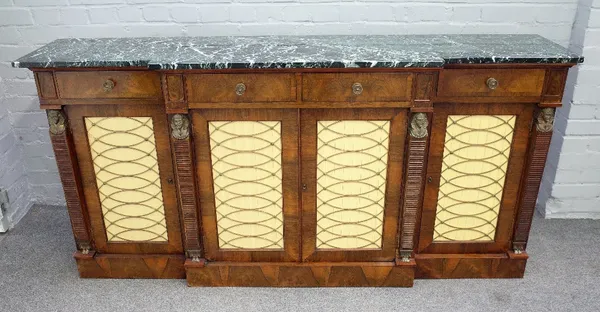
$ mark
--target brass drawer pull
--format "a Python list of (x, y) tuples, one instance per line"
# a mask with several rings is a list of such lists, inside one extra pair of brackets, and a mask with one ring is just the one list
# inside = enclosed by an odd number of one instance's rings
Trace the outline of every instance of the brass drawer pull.
[(494, 78), (488, 78), (486, 82), (486, 86), (487, 85), (489, 89), (493, 90), (497, 88), (498, 86), (498, 81)]
[(246, 90), (246, 87), (244, 83), (238, 83), (235, 88), (235, 91), (238, 96), (240, 96), (244, 94)]
[(359, 95), (362, 94), (363, 90), (363, 88), (362, 84), (357, 82), (352, 85), (352, 90), (355, 95)]
[(115, 82), (111, 79), (107, 79), (103, 84), (103, 90), (106, 92), (110, 92), (115, 86)]

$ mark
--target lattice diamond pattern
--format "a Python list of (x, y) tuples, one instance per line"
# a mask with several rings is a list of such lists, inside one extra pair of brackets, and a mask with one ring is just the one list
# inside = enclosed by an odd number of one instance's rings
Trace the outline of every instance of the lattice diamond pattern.
[(219, 244), (221, 249), (283, 249), (283, 213), (281, 145), (281, 123), (277, 121), (214, 121), (209, 123), (213, 177)]
[(439, 190), (435, 225), (434, 230), (434, 241), (490, 241), (494, 240), (510, 152), (516, 116), (512, 115), (450, 115), (447, 120), (447, 124), (441, 178)]
[(108, 242), (164, 242), (168, 240), (165, 216), (152, 119), (148, 117), (85, 117), (91, 155), (93, 161), (98, 189), (104, 220)]
[(316, 247), (323, 249), (331, 248), (344, 249), (370, 249), (381, 248), (382, 238), (390, 122), (383, 121), (345, 120), (343, 121), (318, 121), (317, 128), (318, 133), (317, 170), (317, 230)]

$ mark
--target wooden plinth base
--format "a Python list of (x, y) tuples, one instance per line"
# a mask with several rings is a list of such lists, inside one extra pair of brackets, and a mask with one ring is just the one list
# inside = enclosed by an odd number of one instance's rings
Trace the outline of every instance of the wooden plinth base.
[(94, 252), (84, 254), (77, 252), (73, 255), (76, 260), (79, 272), (81, 278), (142, 278), (167, 279), (172, 278), (177, 279), (181, 279), (185, 278), (185, 271), (184, 267), (185, 255), (142, 255), (120, 254), (98, 254)]
[(357, 287), (365, 286), (370, 287), (378, 286), (386, 287), (413, 287), (415, 261), (405, 262), (396, 264), (392, 262), (336, 263), (247, 263), (215, 262), (209, 263), (188, 261), (185, 264), (188, 286), (241, 286), (264, 287)]
[(516, 254), (511, 251), (506, 254), (421, 254), (416, 255), (416, 267), (415, 278), (420, 279), (466, 278), (522, 278), (524, 274), (526, 264), (528, 257), (527, 253)]
[(261, 287), (413, 287), (413, 279), (476, 278), (522, 278), (528, 257), (527, 253), (517, 254), (510, 252), (506, 254), (419, 254), (408, 262), (367, 262), (291, 263), (210, 262), (202, 261), (194, 262), (181, 255), (148, 255), (81, 253), (77, 251), (74, 255), (81, 278), (165, 278), (180, 279), (187, 278), (188, 286), (238, 286)]

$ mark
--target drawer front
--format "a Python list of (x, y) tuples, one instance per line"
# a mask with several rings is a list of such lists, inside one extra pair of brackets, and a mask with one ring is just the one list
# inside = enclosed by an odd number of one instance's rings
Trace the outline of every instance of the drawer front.
[(188, 102), (205, 103), (216, 103), (221, 102), (225, 103), (238, 102), (291, 102), (296, 101), (296, 80), (294, 74), (198, 74), (194, 75), (186, 75), (186, 83), (188, 98)]
[(541, 69), (450, 69), (441, 71), (439, 79), (438, 96), (442, 97), (445, 96), (463, 97), (472, 96), (488, 96), (492, 97), (509, 96), (540, 96), (542, 91), (544, 81), (545, 71)]
[(411, 95), (412, 75), (403, 73), (328, 73), (326, 74), (307, 74), (303, 75), (303, 88), (302, 97), (303, 101), (314, 102), (390, 102), (405, 101), (409, 100)]
[(158, 98), (162, 97), (161, 91), (159, 74), (154, 72), (133, 72), (111, 71), (95, 71), (91, 72), (56, 72), (55, 75), (59, 93), (61, 98), (83, 99), (98, 98)]

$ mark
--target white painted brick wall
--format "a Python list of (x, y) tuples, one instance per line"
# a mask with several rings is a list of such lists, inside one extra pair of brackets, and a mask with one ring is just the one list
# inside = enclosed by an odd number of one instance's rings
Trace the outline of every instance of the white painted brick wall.
[(13, 203), (9, 206), (9, 210), (5, 211), (1, 214), (11, 226), (17, 223), (24, 215), (30, 206), (29, 187), (23, 160), (23, 153), (16, 136), (11, 119), (10, 103), (13, 103), (12, 98), (7, 97), (8, 92), (5, 79), (0, 76), (0, 190), (7, 190), (9, 199)]
[[(38, 110), (33, 77), (27, 70), (10, 68), (10, 61), (57, 38), (70, 37), (195, 36), (241, 35), (362, 34), (516, 33), (537, 33), (565, 46), (571, 43), (572, 28), (579, 0), (412, 0), (407, 2), (379, 0), (354, 1), (338, 0), (95, 0), (0, 0), (0, 78), (7, 92), (0, 109), (5, 111), (3, 120), (10, 122), (14, 145), (21, 154), (18, 158), (24, 170), (20, 181), (24, 194), (30, 194), (25, 201), (64, 204), (52, 151), (48, 143), (47, 127), (44, 114)], [(587, 116), (596, 97), (591, 94), (596, 88), (578, 81), (572, 92), (586, 103), (572, 113)], [(584, 135), (594, 131), (591, 120), (581, 120), (566, 127), (568, 133), (580, 133)], [(589, 41), (598, 40), (597, 33), (582, 37)], [(584, 53), (589, 55), (598, 52), (597, 48), (586, 48)], [(576, 136), (569, 134), (566, 139)], [(560, 154), (557, 149), (555, 159)]]
[(583, 65), (571, 69), (562, 108), (557, 111), (556, 127), (541, 192), (538, 208), (549, 218), (600, 218), (600, 79), (600, 10), (600, 0), (583, 0), (579, 2), (569, 48), (584, 55), (586, 61)]

